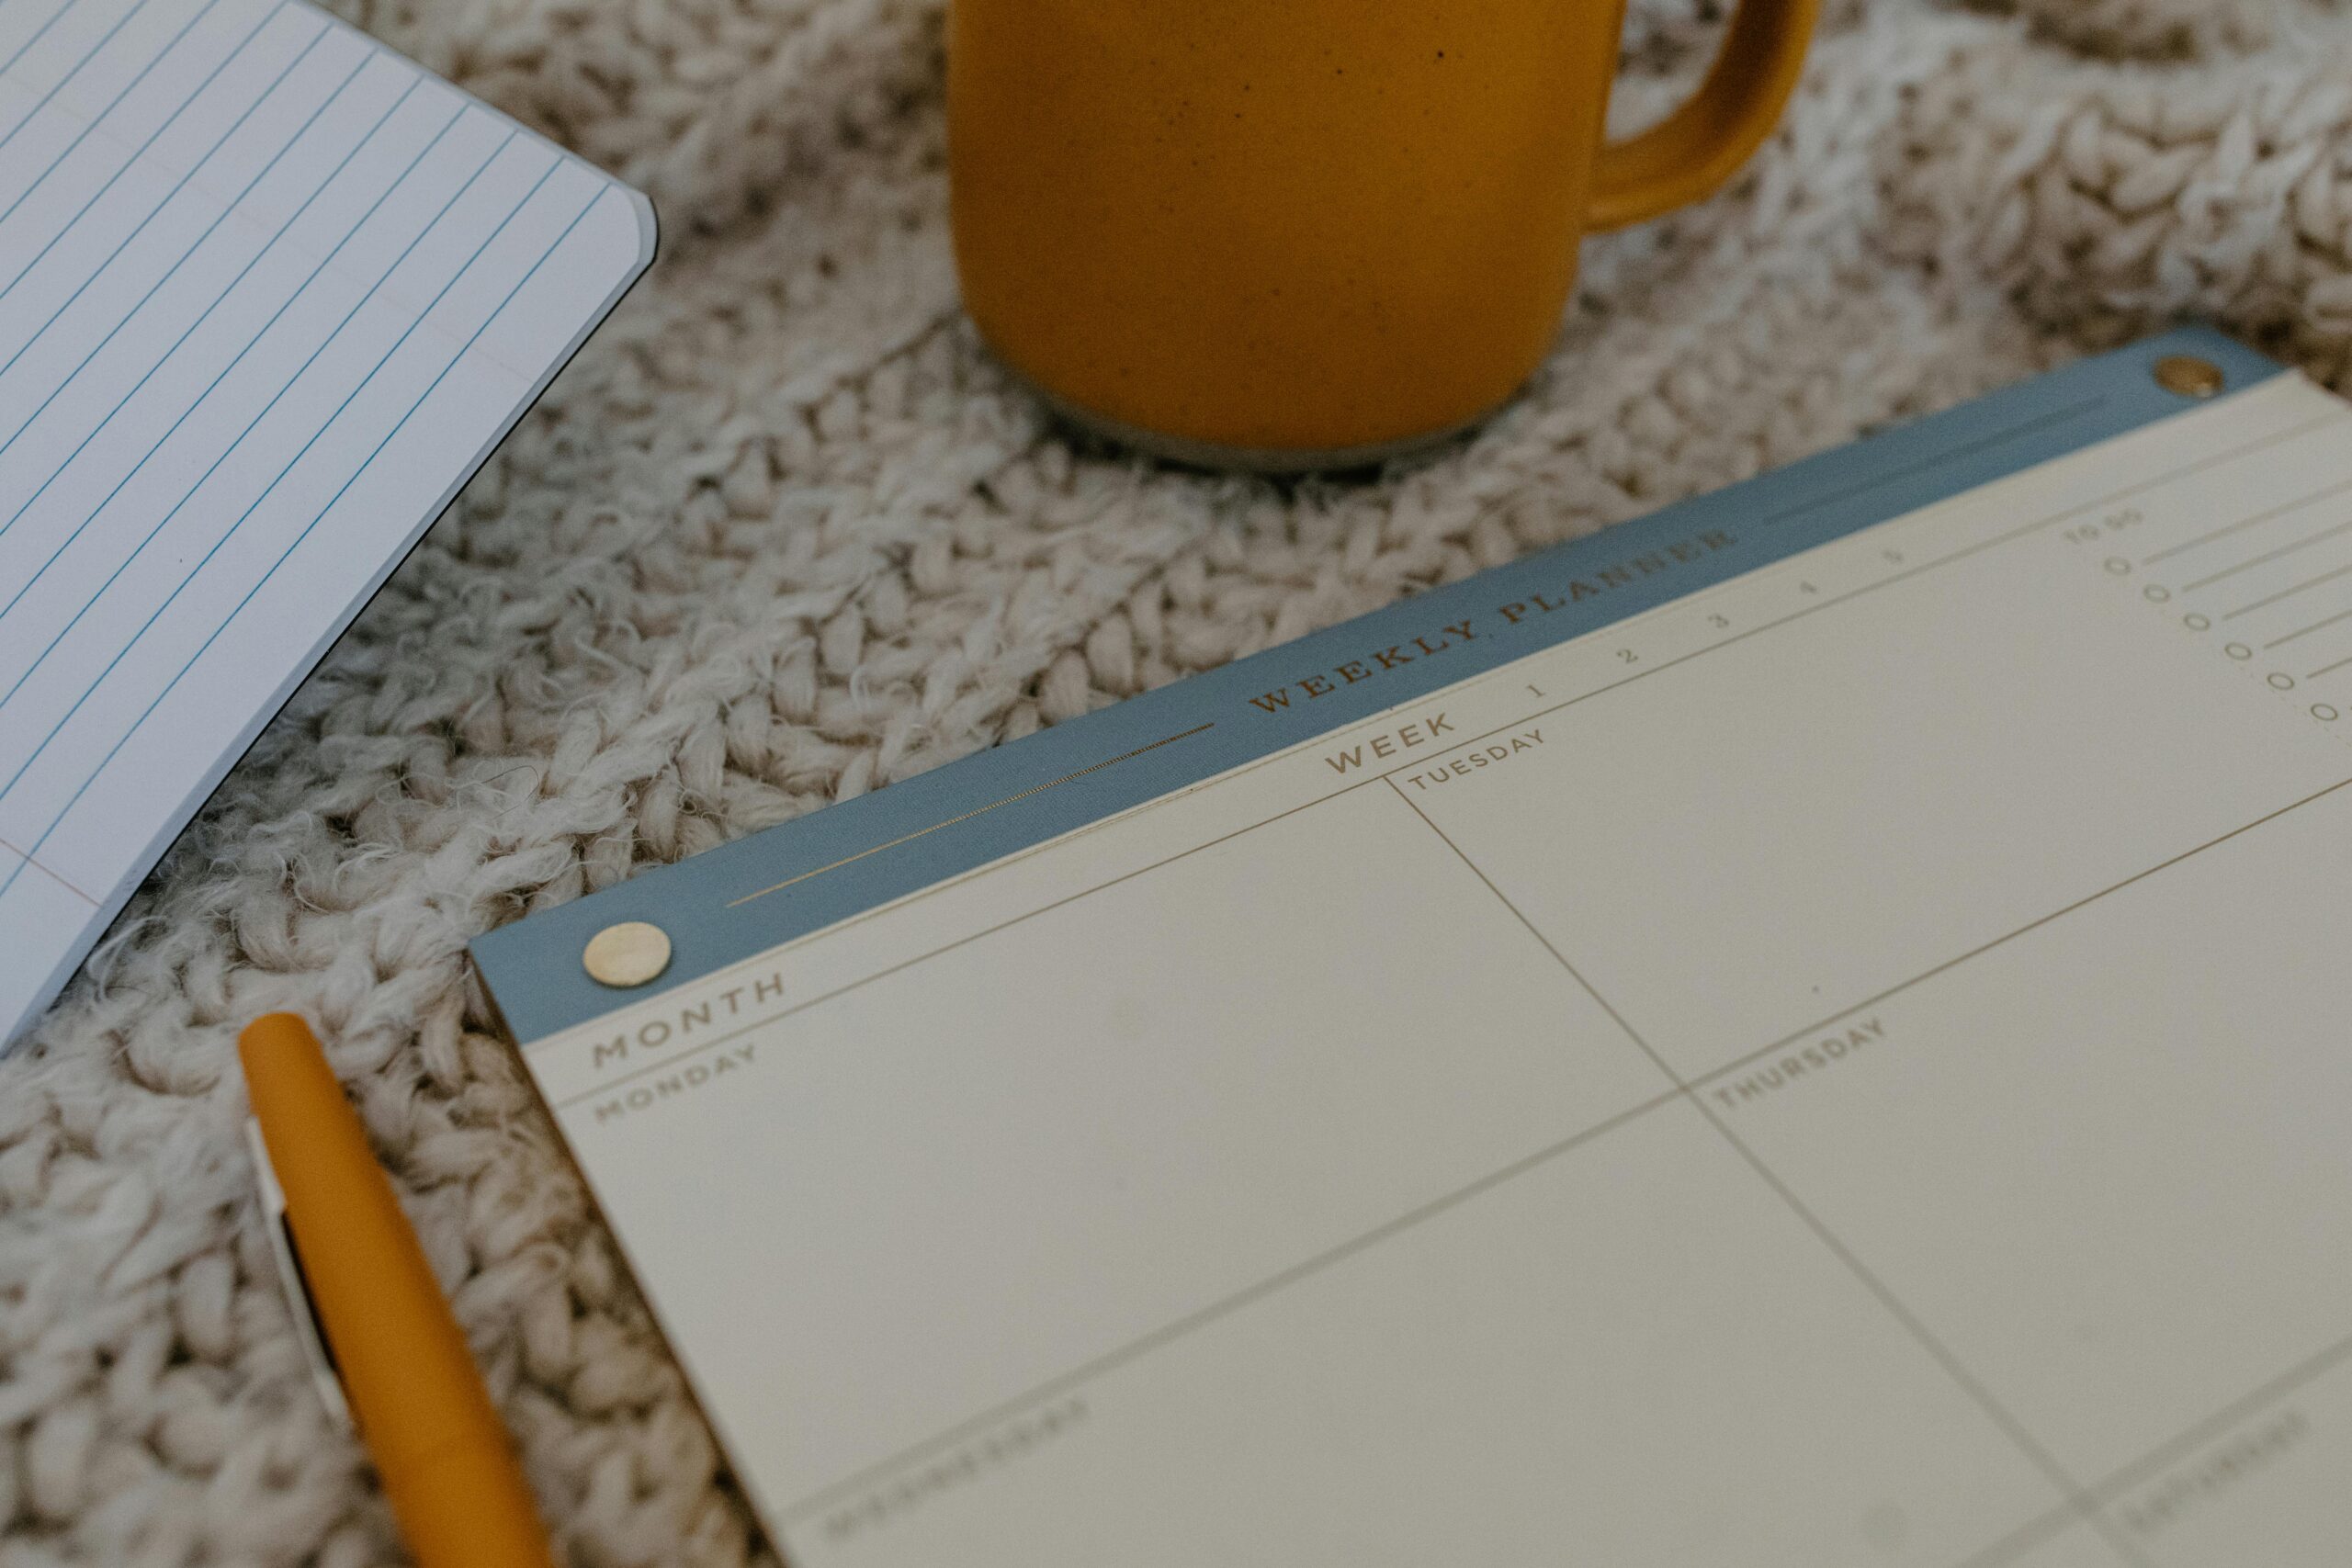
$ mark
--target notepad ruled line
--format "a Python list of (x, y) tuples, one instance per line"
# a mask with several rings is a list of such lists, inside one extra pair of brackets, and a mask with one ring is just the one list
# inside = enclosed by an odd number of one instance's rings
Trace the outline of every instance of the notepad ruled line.
[[(21, 761), (5, 783), (0, 783), (0, 802), (4, 802), (22, 780), (27, 771), (38, 761), (66, 726), (120, 664), (125, 657), (139, 645), (140, 641), (211, 561), (227, 543), (237, 536), (239, 529), (267, 499), (330, 430), (356, 399), (372, 384), (376, 377), (414, 333), (424, 318), (421, 314), (404, 329), (390, 347), (382, 354), (334, 410), (286, 464), (277, 472), (256, 498), (215, 542), (139, 626), (128, 641), (112, 657), (99, 673), (85, 689), (42, 739)], [(466, 274), (495, 238), (505, 231), (506, 227), (537, 192), (560, 164), (551, 163), (525, 195), (508, 212), (496, 230), (484, 238), (467, 259), (441, 288), (432, 303), (436, 306)], [(425, 227), (386, 271), (384, 276), (389, 276), (438, 224), (466, 191), (470, 190), (483, 171), (492, 165), (513, 141), (514, 133), (510, 132), (492, 153), (469, 178), (465, 185), (446, 202), (432, 222)], [(271, 408), (298, 382), (302, 375), (350, 321), (367, 301), (365, 297), (361, 301), (354, 305), (334, 331), (310, 356), (272, 402)], [(111, 587), (130, 563), (126, 561), (122, 567), (118, 567), (99, 590), (75, 616), (65, 631), (62, 631), (53, 638), (36, 661), (36, 666), (51, 653), (103, 594), (107, 587)], [(0, 698), (0, 713), (5, 713), (7, 703), (15, 698), (33, 671), (29, 670)], [(146, 547), (180, 509), (175, 505), (174, 512), (156, 526), (141, 544), (141, 550)], [(270, 409), (266, 408), (246, 428), (246, 434), (266, 417)], [(206, 479), (230, 455), (230, 451), (215, 461), (213, 469), (207, 469)], [(204, 479), (200, 479), (187, 493), (192, 495), (201, 489)], [(5, 894), (5, 885), (0, 885), (0, 894)], [(179, 505), (185, 505), (187, 497), (184, 496)], [(433, 307), (427, 306), (427, 315)]]
[[(170, 128), (219, 76), (227, 66), (238, 60), (243, 49), (272, 20), (285, 11), (281, 5), (257, 24), (240, 45), (238, 51), (224, 58), (207, 76), (202, 85), (186, 100), (168, 120), (164, 121), (108, 180), (106, 186), (94, 194), (71, 221), (5, 286), (0, 286), (0, 299), (4, 299), (54, 248), (125, 174), (129, 173), (145, 154), (165, 130)], [(93, 271), (52, 310), (40, 326), (4, 362), (0, 362), (0, 378), (5, 378), (15, 366), (84, 295), (105, 276), (125, 249), (147, 231), (147, 227), (186, 186), (186, 176), (168, 189), (163, 197), (152, 205), (134, 228), (118, 243), (98, 268)], [(191, 167), (191, 174), (208, 161), (254, 113), (291, 71), (304, 60), (331, 29), (320, 28), (302, 51), (288, 61), (260, 96), (254, 99)], [(28, 425), (57, 394), (53, 393), (24, 423)], [(109, 333), (107, 339), (101, 342), (111, 341), (113, 333)], [(17, 434), (25, 427), (20, 423)]]
[[(441, 288), (424, 311), (417, 315), (367, 371), (357, 383), (254, 499), (152, 612), (28, 755), (0, 787), (0, 803), (4, 803), (29, 769), (95, 693), (187, 587), (295, 468), (416, 331), (424, 319), (460, 279), (560, 164), (552, 161), (526, 193)], [(114, 570), (73, 619), (45, 647), (33, 664), (0, 698), (0, 717), (40, 666), (140, 555), (278, 404), (343, 333), (380, 287), (439, 225), (441, 221), (513, 141), (515, 133), (511, 131), (404, 249), (360, 301), (356, 302), (281, 389), (197, 482), (141, 541), (131, 556)], [(0, 744), (5, 744), (5, 731), (0, 731)]]
[(16, 845), (4, 839), (0, 839), (0, 852), (15, 858), (17, 869), (28, 866), (40, 874), (43, 877), (95, 908), (100, 904), (100, 900), (65, 877), (53, 868), (27, 854)]
[[(259, 186), (264, 179), (268, 179), (273, 169), (277, 169), (286, 155), (296, 148), (313, 125), (318, 125), (318, 118), (344, 96), (344, 89), (347, 89), (353, 82), (371, 62), (368, 56), (363, 53), (359, 60), (332, 93), (321, 99), (317, 108), (313, 108), (303, 122), (283, 141), (266, 164), (262, 164), (258, 172), (254, 172), (254, 176), (248, 181), (244, 181), (244, 186), (227, 205), (223, 205), (202, 232), (198, 232), (198, 237), (188, 243), (188, 247), (181, 249), (181, 253), (155, 279), (131, 305), (129, 310), (115, 318), (115, 324), (105, 331), (106, 334), (89, 347), (71, 371), (66, 371), (66, 378), (54, 386), (38, 409), (34, 409), (12, 432), (5, 442), (0, 442), (0, 456), (7, 456), (7, 452), (17, 444), (17, 440), (40, 420), (40, 416), (50, 411), (50, 404), (53, 404), (70, 388), (79, 381), (83, 372), (89, 370), (89, 364), (106, 351), (106, 346), (115, 342), (115, 336), (139, 318), (139, 312), (145, 310), (161, 288), (179, 276), (179, 269), (198, 249), (202, 249), (214, 232), (219, 232), (219, 229), (238, 208), (238, 202), (242, 202), (254, 189), (254, 186)], [(59, 463), (59, 468), (50, 475), (50, 479), (56, 478), (56, 472), (60, 472), (83, 452), (89, 443), (96, 439), (108, 423), (112, 423), (116, 413), (122, 412), (122, 406), (137, 396), (148, 381), (153, 381), (153, 376), (172, 359), (173, 353), (179, 353), (179, 349), (188, 339), (188, 333), (192, 333), (197, 329), (211, 320), (211, 314), (228, 294), (232, 294), (240, 284), (261, 260), (261, 256), (266, 256), (280, 236), (285, 234), (285, 231), (307, 211), (311, 211), (311, 203), (318, 199), (318, 196), (341, 175), (363, 146), (367, 146), (374, 133), (383, 126), (383, 120), (388, 120), (395, 109), (407, 103), (407, 99), (412, 92), (416, 92), (416, 83), (410, 83), (406, 92), (402, 92), (377, 118), (377, 124), (360, 137), (360, 141), (356, 141), (347, 152), (344, 152), (341, 162), (335, 164), (311, 192), (311, 197), (287, 217), (287, 220), (274, 231), (249, 260), (228, 283), (219, 294), (215, 294), (209, 306), (205, 306), (205, 312), (196, 317), (172, 343), (155, 360), (138, 379), (119, 400), (115, 400), (115, 405), (96, 425), (89, 431), (71, 453), (66, 455), (66, 463)], [(30, 339), (27, 339), (23, 348), (18, 348), (16, 355), (12, 355), (7, 365), (0, 365), (0, 378), (5, 378), (17, 363), (19, 357), (24, 357), (24, 353), (40, 341), (40, 333), (33, 333)], [(155, 217), (155, 211), (162, 211), (169, 203), (169, 197), (164, 197), (164, 202), (158, 202), (158, 207), (141, 221), (141, 228), (131, 233), (131, 240), (136, 240), (140, 233), (146, 230), (146, 223), (151, 223)], [(93, 273), (88, 282), (99, 282), (106, 273), (106, 268), (101, 268), (98, 273)], [(108, 269), (116, 259), (120, 259), (120, 246), (108, 260)], [(186, 188), (186, 181), (182, 181), (178, 186), (174, 186), (174, 195)], [(26, 506), (40, 498), (40, 491), (35, 491), (29, 501), (26, 501)], [(56, 321), (56, 317), (52, 317), (42, 329), (43, 333)], [(257, 98), (254, 103), (254, 108), (259, 108), (265, 98)], [(71, 308), (72, 301), (66, 301), (66, 305), (58, 312), (61, 316), (64, 308)], [(222, 143), (214, 143), (213, 152), (219, 152), (219, 147)], [(0, 531), (7, 531), (7, 525), (0, 525)], [(0, 608), (0, 617), (8, 612)], [(241, 117), (238, 125), (243, 125), (243, 120)], [(125, 244), (130, 244), (130, 240), (125, 240)], [(47, 489), (47, 484), (42, 484), (42, 489)], [(9, 517), (9, 522), (14, 522), (14, 517)], [(18, 508), (19, 515), (24, 508)], [(74, 294), (76, 299), (81, 294)], [(222, 141), (226, 141), (225, 135)]]
[(301, 0), (0, 0), (0, 1029), (16, 1034), (55, 990), (212, 785), (650, 258), (650, 210), (609, 177)]
[[(0, 223), (6, 223), (29, 197), (48, 184), (52, 174), (56, 174), (67, 160), (77, 152), (85, 141), (89, 141), (89, 135), (106, 122), (106, 118), (122, 106), (122, 102), (139, 88), (139, 83), (142, 83), (160, 64), (164, 62), (195, 28), (195, 25), (213, 12), (221, 0), (206, 0), (183, 24), (179, 24), (179, 30), (172, 34), (172, 39), (148, 60), (130, 82), (123, 85), (97, 113), (94, 114), (70, 141), (50, 157), (50, 162), (40, 174), (36, 174), (31, 184), (17, 193), (5, 209), (0, 209)], [(125, 13), (122, 21), (128, 21), (148, 5), (148, 0), (139, 0), (139, 4)], [(59, 87), (62, 87), (74, 78), (69, 75), (59, 83)], [(108, 42), (113, 39), (113, 35), (108, 34)], [(114, 24), (119, 28), (122, 24)], [(99, 45), (103, 51), (105, 45)]]
[[(83, 795), (91, 782), (104, 771), (231, 625), (234, 624), (254, 598), (343, 499), (426, 402), (527, 284), (537, 277), (548, 260), (605, 195), (602, 189), (592, 192), (588, 199), (515, 281), (399, 419), (303, 528), (280, 552), (261, 577), (140, 713), (78, 785), (33, 841), (32, 853), (37, 854)], [(562, 165), (560, 159), (542, 174), (524, 198), (451, 279), (449, 287), (454, 287), (492, 242), (495, 240)], [(18, 872), (13, 871), (0, 884), (0, 898), (5, 898)], [(10, 784), (0, 787), (0, 799), (6, 796)], [(28, 853), (26, 863), (35, 863)]]
[(4, 134), (0, 134), (0, 151), (5, 151), (21, 130), (35, 120), (64, 87), (78, 77), (81, 71), (122, 31), (129, 22), (141, 13), (150, 0), (134, 0), (133, 4), (42, 96), (21, 118)]
[(0, 76), (13, 68), (28, 50), (38, 43), (47, 33), (72, 7), (74, 0), (62, 0), (44, 23), (13, 51), (6, 62), (0, 62)]
[[(0, 715), (26, 681), (127, 570), (242, 446), (254, 431), (273, 412), (376, 294), (379, 288), (434, 231), (513, 139), (512, 132), (447, 200), (435, 217), (423, 227), (379, 277), (285, 381), (266, 403), (140, 541), (90, 596), (64, 627), (61, 628), (25, 671), (0, 695)], [(43, 574), (57, 558), (103, 513), (181, 429), (189, 416), (203, 407), (223, 381), (268, 334), (291, 307), (300, 301), (326, 269), (323, 260), (228, 364), (211, 381), (173, 424), (74, 530), (40, 570)], [(0, 629), (6, 629), (6, 616), (23, 597), (22, 591), (0, 614)], [(354, 226), (338, 246), (335, 254), (365, 227), (364, 218), (361, 224)], [(382, 197), (369, 209), (369, 218), (381, 207)], [(383, 194), (387, 197), (399, 186), (397, 182)], [(450, 119), (452, 126), (462, 114), (462, 109)], [(0, 785), (0, 796), (5, 796), (8, 785)], [(0, 747), (5, 747), (5, 732), (0, 732)]]
[[(217, 292), (202, 311), (153, 362), (132, 387), (119, 398), (108, 412), (75, 446), (63, 461), (44, 479), (40, 487), (4, 523), (0, 523), (0, 536), (4, 536), (72, 465), (95, 439), (105, 432), (159, 372), (175, 362), (175, 357), (196, 332), (211, 320), (215, 311), (234, 294), (237, 288), (263, 261), (274, 254), (277, 244), (309, 210), (315, 200), (332, 187), (357, 153), (372, 143), (375, 134), (400, 107), (407, 102), (416, 86), (413, 81), (409, 89), (403, 93), (367, 133), (363, 135), (318, 185), (301, 205), (280, 225), (227, 284)], [(262, 340), (292, 304), (300, 298), (303, 288), (314, 282), (328, 262), (332, 261), (373, 216), (383, 201), (401, 186), (407, 177), (439, 142), (441, 138), (455, 124), (464, 112), (461, 106), (452, 111), (434, 137), (422, 146), (363, 215), (359, 222), (351, 226), (334, 249), (328, 254), (303, 282), (271, 315), (259, 330), (251, 336), (237, 354), (206, 386), (132, 468), (91, 513), (92, 518), (96, 516), (143, 468), (145, 464), (180, 428), (188, 415), (203, 404), (204, 400)], [(189, 248), (182, 254), (178, 263), (183, 263), (209, 238), (230, 213), (230, 209), (224, 209)], [(300, 141), (301, 131), (298, 130), (296, 136), (288, 141), (249, 185), (256, 184), (277, 166), (278, 160)], [(156, 284), (134, 309), (126, 315), (121, 325), (128, 325), (156, 291), (175, 276), (178, 264), (175, 263), (175, 271), (158, 279)], [(305, 120), (302, 130), (306, 130), (334, 99), (331, 98), (322, 104), (310, 118)], [(28, 419), (6, 446), (0, 446), (0, 455), (5, 455), (6, 451), (32, 422)], [(92, 356), (106, 345), (103, 342), (92, 353)], [(345, 86), (358, 74), (356, 69), (353, 77), (346, 79)], [(0, 620), (5, 620), (6, 611), (0, 609)], [(363, 59), (361, 65), (362, 70), (368, 62)]]
[[(158, 123), (106, 180), (89, 194), (70, 219), (0, 288), (2, 301), (25, 279), (141, 159), (159, 139), (239, 55), (255, 34), (284, 9), (282, 5), (256, 23), (254, 28), (224, 55), (180, 98), (169, 116)], [(220, 0), (209, 0), (205, 6), (185, 24), (170, 47), (175, 49), (198, 21), (209, 16)], [(52, 163), (51, 174), (89, 133), (87, 130)], [(12, 204), (10, 212), (50, 176), (47, 173)], [(107, 109), (108, 114), (146, 73), (142, 72)], [(104, 119), (93, 122), (89, 130), (94, 131)], [(5, 221), (9, 213), (0, 213), (0, 223)], [(148, 69), (164, 60), (160, 54)]]

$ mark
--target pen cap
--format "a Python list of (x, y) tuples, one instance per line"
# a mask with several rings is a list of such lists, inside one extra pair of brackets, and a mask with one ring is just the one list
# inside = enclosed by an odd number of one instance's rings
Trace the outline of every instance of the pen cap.
[(450, 1451), (505, 1450), (509, 1440), (433, 1272), (357, 1117), (306, 1024), (289, 1013), (266, 1015), (249, 1025), (239, 1039), (253, 1109), (285, 1200), (288, 1227), (327, 1344), (357, 1424), (390, 1491), (400, 1486), (397, 1472)]

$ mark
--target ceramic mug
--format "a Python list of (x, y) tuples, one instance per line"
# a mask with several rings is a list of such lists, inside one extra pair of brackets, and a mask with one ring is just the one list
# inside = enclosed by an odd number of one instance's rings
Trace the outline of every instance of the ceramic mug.
[(967, 310), (1000, 357), (1067, 415), (1148, 451), (1221, 465), (1294, 470), (1367, 462), (1466, 427), (1509, 399), (1546, 354), (1571, 288), (1583, 233), (1645, 220), (1707, 195), (1771, 131), (1800, 70), (1818, 0), (1741, 0), (1714, 68), (1691, 101), (1653, 130), (1607, 142), (1601, 127), (1617, 54), (1623, 0), (952, 0), (948, 26), (948, 104), (954, 240)]

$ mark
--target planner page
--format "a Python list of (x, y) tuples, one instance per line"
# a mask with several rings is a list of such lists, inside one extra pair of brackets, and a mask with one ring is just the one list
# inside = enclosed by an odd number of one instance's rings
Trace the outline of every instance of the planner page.
[(651, 257), (651, 212), (641, 197), (300, 0), (0, 0), (0, 1043), (36, 1019), (197, 807), (385, 577)]
[[(1920, 427), (1458, 584), (497, 932), (476, 949), (529, 1066), (752, 1496), (798, 1568), (1195, 1568), (1199, 1563), (2322, 1568), (2352, 1542), (2352, 407), (2199, 333), (2061, 373)], [(582, 945), (611, 925), (658, 928), (675, 950), (658, 983), (598, 989)], [(2210, 401), (2160, 389), (2186, 351), (2229, 376)]]

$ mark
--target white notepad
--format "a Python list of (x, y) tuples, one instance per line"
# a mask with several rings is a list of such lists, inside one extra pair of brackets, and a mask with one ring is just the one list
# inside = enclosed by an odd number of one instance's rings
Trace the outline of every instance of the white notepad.
[(62, 985), (162, 851), (293, 688), (651, 257), (652, 211), (640, 196), (300, 0), (0, 0), (0, 1032), (19, 1033)]

